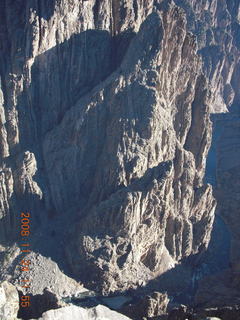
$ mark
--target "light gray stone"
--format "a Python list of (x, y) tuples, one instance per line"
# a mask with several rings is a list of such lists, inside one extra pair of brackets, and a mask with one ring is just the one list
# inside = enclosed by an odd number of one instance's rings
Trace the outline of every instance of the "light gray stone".
[(3, 320), (16, 320), (19, 307), (19, 299), (17, 290), (13, 285), (6, 281), (0, 283), (0, 319)]
[(39, 320), (129, 320), (131, 319), (127, 317), (116, 312), (111, 310), (104, 306), (98, 305), (98, 306), (90, 309), (86, 309), (79, 307), (75, 306), (71, 306), (45, 312)]

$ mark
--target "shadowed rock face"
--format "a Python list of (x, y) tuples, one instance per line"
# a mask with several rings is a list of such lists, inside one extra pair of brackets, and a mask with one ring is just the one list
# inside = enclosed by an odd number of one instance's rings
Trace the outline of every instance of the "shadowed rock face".
[(226, 114), (216, 116), (217, 126), (221, 129), (221, 133), (217, 142), (217, 177), (216, 196), (219, 206), (219, 212), (228, 226), (231, 236), (231, 244), (229, 269), (221, 273), (205, 279), (201, 283), (196, 298), (196, 302), (208, 306), (239, 305), (240, 285), (240, 242), (239, 221), (240, 205), (239, 207), (240, 182), (239, 170), (240, 162), (240, 119), (238, 114)]
[(32, 212), (32, 227), (35, 232), (34, 249), (44, 254), (52, 255), (60, 261), (65, 258), (73, 275), (106, 292), (135, 287), (156, 277), (172, 267), (182, 259), (205, 249), (209, 243), (214, 215), (215, 203), (210, 185), (203, 185), (206, 157), (211, 140), (211, 124), (209, 118), (211, 97), (208, 90), (208, 81), (202, 74), (202, 64), (197, 51), (197, 38), (187, 31), (185, 13), (171, 2), (154, 6), (150, 0), (147, 5), (140, 1), (74, 1), (55, 1), (45, 14), (46, 1), (29, 1), (22, 7), (16, 2), (2, 1), (0, 25), (1, 49), (1, 87), (0, 94), (1, 148), (1, 179), (0, 183), (1, 201), (1, 239), (4, 244), (16, 233), (17, 223), (16, 212), (27, 210)]
[(154, 292), (151, 296), (142, 297), (141, 300), (134, 304), (127, 305), (122, 307), (121, 312), (131, 317), (131, 319), (136, 319), (153, 318), (164, 315), (166, 315), (166, 312), (169, 301), (167, 294), (163, 294), (158, 292)]
[(212, 95), (211, 112), (225, 112), (230, 109), (239, 105), (239, 92), (238, 88), (239, 76), (239, 51), (240, 47), (239, 43), (240, 17), (240, 4), (238, 0), (199, 0), (175, 0), (176, 4), (184, 8), (186, 11), (188, 19), (188, 26), (193, 33), (197, 36), (199, 52), (203, 58), (204, 68), (204, 73), (210, 81), (212, 88)]
[[(220, 121), (223, 127), (224, 125), (224, 130), (218, 143), (218, 156), (217, 177), (218, 185), (217, 187), (219, 202), (221, 213), (225, 221), (228, 221), (229, 228), (231, 229), (232, 239), (231, 262), (234, 264), (240, 264), (240, 233), (239, 229), (240, 207), (240, 177), (239, 173), (240, 163), (240, 118), (236, 116), (234, 117), (229, 116), (228, 119)], [(238, 267), (240, 272), (239, 265)]]

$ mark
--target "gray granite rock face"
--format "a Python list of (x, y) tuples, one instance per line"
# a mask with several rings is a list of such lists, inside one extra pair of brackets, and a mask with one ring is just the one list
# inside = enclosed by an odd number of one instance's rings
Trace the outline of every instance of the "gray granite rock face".
[(187, 20), (183, 11), (171, 1), (155, 6), (151, 0), (145, 4), (141, 1), (62, 1), (47, 5), (47, 1), (30, 1), (21, 7), (18, 1), (2, 1), (0, 10), (1, 66), (0, 117), (1, 125), (1, 181), (0, 185), (1, 203), (1, 240), (5, 243), (17, 233), (16, 211), (27, 210), (33, 213), (33, 229), (38, 240), (34, 242), (36, 250), (49, 250), (48, 255), (58, 251), (58, 259), (65, 259), (74, 276), (105, 292), (123, 290), (143, 284), (173, 267), (182, 259), (202, 251), (208, 246), (214, 217), (215, 202), (210, 185), (203, 185), (206, 157), (211, 140), (211, 125), (209, 115), (212, 99), (208, 89), (208, 81), (203, 73), (196, 37), (187, 32)]
[(19, 307), (19, 301), (18, 292), (16, 288), (10, 283), (9, 284), (6, 280), (0, 284), (0, 319), (9, 320), (16, 320)]
[[(205, 156), (210, 142), (211, 128), (208, 116), (208, 100), (205, 80), (201, 75), (200, 62), (194, 50), (194, 40), (184, 29), (185, 22), (183, 13), (173, 6), (168, 13), (154, 14), (148, 18), (131, 44), (120, 68), (104, 84), (82, 99), (67, 113), (59, 127), (48, 134), (44, 142), (44, 152), (45, 162), (50, 164), (65, 158), (68, 163), (70, 156), (75, 170), (69, 172), (63, 160), (60, 171), (58, 166), (51, 166), (47, 169), (52, 192), (59, 210), (65, 211), (69, 206), (79, 202), (83, 204), (79, 211), (80, 222), (77, 224), (72, 249), (67, 252), (78, 250), (80, 256), (70, 257), (74, 272), (83, 273), (87, 270), (86, 278), (97, 277), (102, 280), (107, 289), (113, 291), (119, 288), (125, 288), (126, 284), (135, 285), (169, 269), (182, 258), (199, 251), (200, 246), (207, 246), (211, 230), (215, 204), (212, 197), (210, 186), (202, 186), (205, 163)], [(65, 193), (61, 182), (72, 181), (72, 189)], [(167, 22), (176, 19), (175, 28), (171, 28)], [(83, 190), (91, 195), (88, 199), (78, 191)], [(84, 160), (88, 158), (89, 170), (84, 169)], [(92, 141), (91, 148), (83, 142)], [(191, 57), (186, 58), (183, 53), (187, 52)], [(153, 38), (147, 37), (150, 29)], [(83, 257), (84, 263), (77, 262)], [(90, 269), (94, 264), (94, 274)], [(174, 37), (178, 40), (171, 42)], [(188, 59), (192, 61), (191, 67)], [(61, 142), (61, 148), (57, 141)]]
[(186, 10), (188, 18), (188, 26), (193, 33), (197, 36), (199, 52), (203, 58), (204, 68), (204, 73), (210, 81), (212, 88), (212, 96), (211, 111), (216, 113), (220, 112), (224, 112), (240, 104), (238, 87), (239, 77), (239, 51), (240, 47), (239, 42), (240, 18), (240, 4), (238, 0), (229, 1), (225, 0), (176, 0), (175, 2)]
[(126, 305), (124, 306), (120, 309), (121, 313), (125, 314), (132, 318), (132, 319), (136, 319), (153, 318), (165, 315), (166, 317), (167, 312), (167, 308), (169, 303), (169, 299), (167, 295), (159, 292), (154, 292), (152, 295), (143, 297), (136, 303), (131, 303), (130, 305)]
[[(235, 106), (239, 100), (239, 5), (238, 1), (174, 1), (187, 10), (187, 20), (183, 11), (174, 5), (173, 1), (62, 1), (27, 1), (23, 6), (21, 1), (2, 1), (0, 5), (0, 154), (0, 218), (1, 241), (5, 243), (16, 236), (18, 228), (16, 215), (21, 209), (33, 212), (33, 225), (37, 239), (35, 248), (51, 245), (59, 251), (59, 257), (65, 257), (74, 276), (97, 285), (106, 292), (125, 289), (143, 284), (172, 267), (183, 258), (202, 251), (207, 247), (210, 238), (215, 204), (210, 186), (203, 184), (206, 157), (211, 140), (211, 125), (208, 112), (223, 110), (230, 106)], [(188, 33), (187, 25), (196, 36)], [(43, 235), (38, 235), (39, 227)]]

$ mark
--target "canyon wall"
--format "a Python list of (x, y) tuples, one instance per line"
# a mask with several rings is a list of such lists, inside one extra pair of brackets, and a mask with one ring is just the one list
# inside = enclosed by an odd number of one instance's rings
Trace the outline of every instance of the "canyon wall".
[[(173, 267), (184, 258), (203, 252), (207, 247), (210, 239), (216, 203), (212, 195), (212, 186), (203, 184), (206, 159), (211, 140), (211, 122), (209, 116), (211, 111), (222, 111), (235, 104), (238, 99), (237, 84), (239, 69), (238, 52), (239, 6), (215, 1), (153, 1), (93, 1), (63, 1), (30, 0), (22, 5), (22, 1), (2, 0), (0, 6), (0, 123), (1, 181), (0, 188), (1, 244), (6, 245), (18, 236), (18, 212), (26, 210), (32, 213), (32, 225), (36, 239), (36, 251), (49, 246), (48, 254), (61, 249), (58, 259), (65, 259), (72, 275), (89, 285), (105, 292), (121, 290), (142, 285)], [(227, 15), (220, 19), (220, 11)], [(202, 20), (204, 25), (202, 32), (200, 26)]]

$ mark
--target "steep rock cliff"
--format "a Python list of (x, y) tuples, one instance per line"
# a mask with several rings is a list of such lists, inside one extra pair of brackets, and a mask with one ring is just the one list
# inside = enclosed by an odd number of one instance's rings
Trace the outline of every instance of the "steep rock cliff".
[[(58, 208), (65, 211), (70, 204), (80, 203), (79, 212), (80, 221), (77, 225), (73, 249), (68, 251), (75, 274), (86, 274), (85, 278), (95, 281), (103, 281), (108, 290), (116, 290), (156, 276), (174, 266), (175, 262), (206, 247), (209, 240), (213, 218), (214, 202), (212, 198), (210, 186), (202, 186), (206, 153), (209, 145), (211, 128), (208, 116), (208, 108), (206, 84), (200, 73), (200, 61), (194, 51), (194, 39), (185, 31), (183, 14), (174, 6), (161, 16), (154, 14), (148, 18), (131, 44), (120, 68), (90, 95), (81, 100), (65, 116), (60, 126), (48, 134), (44, 143), (45, 163), (53, 164), (60, 159), (61, 166), (51, 166), (47, 169), (52, 192), (57, 195), (52, 197), (59, 201)], [(73, 189), (69, 193), (61, 192), (67, 179), (72, 182)], [(70, 157), (75, 169), (69, 174), (66, 168)], [(86, 193), (91, 195), (87, 198), (76, 191), (84, 188)], [(87, 157), (89, 170), (83, 167)], [(91, 149), (84, 142), (92, 141)], [(84, 175), (79, 172), (78, 168), (84, 168)], [(176, 19), (175, 25), (167, 22)], [(148, 36), (150, 29), (152, 34), (151, 40)], [(79, 253), (73, 256), (71, 252)]]
[[(0, 93), (1, 129), (1, 239), (4, 244), (17, 233), (18, 224), (17, 211), (27, 210), (32, 212), (32, 225), (36, 238), (34, 250), (41, 251), (45, 245), (49, 255), (59, 251), (59, 260), (63, 258), (62, 249), (74, 276), (107, 292), (121, 290), (144, 283), (171, 268), (183, 258), (203, 251), (209, 242), (214, 215), (215, 202), (209, 185), (203, 185), (206, 157), (211, 139), (211, 126), (209, 115), (211, 97), (207, 88), (209, 83), (202, 74), (201, 60), (197, 53), (197, 42), (195, 36), (187, 32), (185, 13), (171, 1), (161, 3), (149, 1), (147, 5), (142, 1), (63, 1), (53, 1), (50, 6), (47, 1), (29, 1), (23, 6), (17, 1), (1, 1), (0, 33), (1, 41), (1, 89)], [(64, 248), (62, 240), (68, 240)]]
[(211, 112), (225, 112), (239, 105), (239, 92), (238, 87), (239, 71), (240, 27), (240, 4), (238, 0), (233, 0), (229, 1), (225, 0), (176, 0), (175, 3), (184, 8), (187, 14), (188, 20), (188, 28), (197, 36), (199, 52), (202, 55), (204, 64), (204, 73), (210, 81), (213, 97), (211, 104)]

